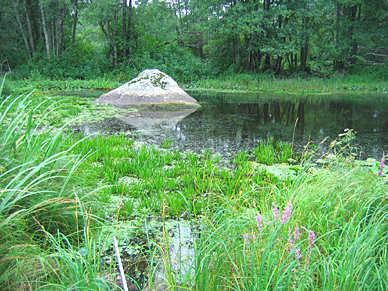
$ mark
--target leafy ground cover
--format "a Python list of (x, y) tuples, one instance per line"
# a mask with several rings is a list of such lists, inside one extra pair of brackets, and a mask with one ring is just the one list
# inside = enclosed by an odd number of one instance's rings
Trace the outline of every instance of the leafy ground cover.
[[(2, 148), (0, 159), (0, 287), (5, 290), (42, 289), (71, 289), (104, 290), (120, 288), (121, 279), (118, 275), (112, 244), (113, 235), (117, 237), (125, 265), (125, 271), (132, 288), (153, 288), (158, 265), (162, 260), (166, 279), (163, 283), (167, 289), (185, 288), (194, 290), (325, 289), (362, 289), (385, 290), (387, 286), (387, 227), (385, 222), (387, 189), (386, 178), (387, 172), (382, 163), (355, 161), (349, 153), (345, 143), (335, 143), (347, 151), (333, 150), (333, 154), (323, 157), (319, 167), (309, 160), (307, 155), (297, 158), (288, 144), (261, 143), (251, 152), (242, 152), (235, 156), (228, 167), (209, 152), (198, 154), (162, 149), (139, 144), (131, 137), (120, 135), (84, 137), (69, 130), (68, 122), (78, 116), (85, 117), (113, 115), (117, 113), (111, 108), (96, 108), (88, 97), (42, 94), (43, 89), (26, 96), (2, 98), (1, 107), (0, 144)], [(194, 242), (194, 274), (182, 279), (175, 272), (169, 257), (169, 245), (165, 225), (168, 220), (192, 221), (200, 227)], [(287, 164), (292, 157), (292, 174), (279, 175), (267, 167), (277, 168), (278, 163)]]

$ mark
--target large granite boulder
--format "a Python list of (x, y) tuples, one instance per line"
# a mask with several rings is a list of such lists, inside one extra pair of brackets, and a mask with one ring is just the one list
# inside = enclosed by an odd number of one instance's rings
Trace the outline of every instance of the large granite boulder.
[(110, 104), (122, 107), (140, 105), (138, 106), (147, 105), (180, 105), (194, 107), (199, 106), (198, 102), (190, 96), (182, 89), (179, 86), (171, 77), (157, 69), (149, 69), (142, 72), (134, 79), (116, 89), (113, 90), (103, 95), (97, 99), (98, 103)]

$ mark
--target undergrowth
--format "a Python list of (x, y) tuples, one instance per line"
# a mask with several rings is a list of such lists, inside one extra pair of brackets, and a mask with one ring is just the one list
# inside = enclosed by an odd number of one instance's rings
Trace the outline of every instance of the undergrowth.
[[(166, 142), (164, 150), (138, 144), (126, 135), (96, 136), (83, 137), (70, 131), (66, 119), (79, 115), (82, 111), (70, 109), (76, 98), (68, 99), (69, 108), (55, 108), (61, 97), (43, 100), (37, 93), (15, 97), (2, 97), (0, 107), (0, 146), (0, 272), (0, 289), (7, 290), (42, 289), (53, 290), (98, 290), (119, 289), (121, 283), (112, 246), (112, 236), (119, 238), (119, 250), (123, 257), (125, 271), (132, 288), (155, 287), (151, 279), (162, 260), (166, 279), (166, 289), (212, 290), (227, 289), (250, 290), (275, 289), (326, 290), (347, 289), (387, 290), (387, 229), (385, 221), (387, 209), (386, 200), (387, 187), (376, 166), (366, 167), (354, 160), (342, 143), (334, 144), (347, 151), (334, 151), (320, 167), (305, 159), (292, 175), (280, 176), (270, 171), (268, 167), (257, 167), (262, 163), (277, 167), (278, 163), (286, 164), (294, 156), (291, 145), (270, 140), (260, 144), (251, 152), (238, 153), (227, 168), (217, 157), (205, 152), (201, 155), (170, 150)], [(192, 221), (198, 225), (199, 234), (194, 241), (195, 256), (194, 273), (183, 279), (176, 274), (170, 260), (165, 221), (170, 219)], [(79, 100), (83, 108), (90, 106)], [(91, 106), (90, 112), (97, 112)]]

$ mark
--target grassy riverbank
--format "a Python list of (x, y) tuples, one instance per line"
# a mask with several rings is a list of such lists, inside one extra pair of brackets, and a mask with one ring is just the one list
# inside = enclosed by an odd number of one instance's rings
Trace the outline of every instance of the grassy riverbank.
[(308, 77), (275, 78), (264, 74), (238, 74), (236, 75), (226, 76), (213, 79), (206, 79), (198, 81), (186, 86), (188, 89), (199, 92), (204, 91), (211, 91), (223, 93), (230, 93), (241, 94), (266, 93), (280, 95), (298, 95), (304, 96), (344, 94), (369, 94), (373, 93), (382, 94), (388, 94), (388, 81), (376, 76), (364, 75), (339, 75), (328, 78)]
[[(345, 145), (346, 151), (336, 148), (337, 155), (324, 156), (322, 166), (318, 167), (309, 160), (309, 155), (295, 156), (287, 144), (261, 143), (254, 151), (237, 154), (228, 167), (209, 152), (198, 155), (140, 145), (131, 137), (123, 135), (83, 137), (70, 131), (68, 124), (77, 116), (88, 119), (117, 113), (110, 107), (98, 108), (93, 105), (90, 98), (42, 94), (48, 86), (42, 84), (32, 95), (2, 98), (1, 111), (0, 143), (2, 147), (0, 159), (0, 290), (43, 289), (71, 289), (104, 290), (117, 288), (121, 281), (118, 277), (112, 243), (113, 236), (117, 237), (128, 281), (135, 288), (153, 285), (158, 262), (164, 266), (167, 287), (171, 289), (179, 287), (195, 290), (234, 288), (246, 290), (259, 289), (364, 289), (386, 290), (387, 275), (386, 228), (385, 222), (387, 185), (383, 177), (377, 176), (379, 163), (359, 163), (352, 158)], [(169, 236), (166, 225), (171, 220), (189, 221), (197, 226), (199, 233), (194, 236), (194, 271), (184, 278), (175, 273), (168, 256), (169, 250)], [(62, 81), (48, 91), (84, 89), (85, 84), (101, 89), (98, 83)], [(33, 85), (26, 81), (13, 91), (30, 89)], [(291, 156), (295, 161), (293, 165), (285, 165)], [(281, 174), (273, 169), (283, 169)]]
[[(356, 96), (376, 94), (377, 95), (388, 95), (388, 80), (382, 76), (374, 74), (343, 75), (339, 75), (326, 78), (312, 77), (293, 77), (285, 78), (275, 77), (265, 74), (236, 74), (222, 76), (212, 79), (205, 78), (201, 80), (185, 84), (180, 84), (187, 90), (198, 93), (205, 92), (236, 94), (263, 94), (281, 96), (327, 96), (339, 94)], [(18, 79), (9, 81), (9, 90), (15, 94), (30, 92), (33, 90), (38, 91), (57, 91), (96, 90), (96, 92), (110, 90), (137, 76), (134, 75), (126, 76), (125, 80), (121, 74), (120, 78), (112, 77), (105, 77), (89, 80), (52, 80), (36, 78), (34, 79)]]

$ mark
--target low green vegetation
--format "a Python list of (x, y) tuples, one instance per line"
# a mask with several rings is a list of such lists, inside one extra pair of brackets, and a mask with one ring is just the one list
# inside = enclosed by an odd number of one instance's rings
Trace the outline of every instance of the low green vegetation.
[[(343, 107), (327, 103), (328, 125), (368, 123), (367, 139), (376, 143), (386, 128), (383, 110), (355, 111), (349, 100), (365, 105), (375, 102), (382, 108), (388, 103), (387, 1), (347, 0), (206, 0), (165, 1), (159, 0), (93, 0), (38, 0), (14, 1), (0, 0), (0, 76), (7, 75), (8, 82), (0, 88), (0, 290), (123, 290), (125, 278), (131, 290), (388, 290), (387, 215), (388, 172), (383, 159), (358, 161), (352, 143), (354, 132), (349, 129), (329, 144), (325, 154), (318, 153), (318, 146), (307, 144), (302, 151), (292, 143), (271, 139), (260, 141), (249, 150), (224, 158), (205, 149), (201, 152), (177, 151), (168, 136), (159, 144), (140, 143), (137, 134), (129, 130), (118, 134), (84, 134), (83, 129), (134, 109), (121, 109), (94, 103), (96, 97), (132, 79), (145, 69), (156, 68), (172, 76), (186, 90), (204, 95), (205, 102), (213, 102), (206, 94), (218, 94), (225, 103), (253, 103), (262, 99), (268, 102), (244, 113), (263, 119), (265, 124), (287, 117), (277, 130), (297, 136), (305, 124), (304, 105), (314, 99), (345, 102)], [(274, 106), (278, 99), (297, 101), (297, 105)], [(173, 251), (186, 254), (188, 261), (182, 264)], [(121, 260), (126, 278), (117, 271)], [(327, 132), (318, 126), (314, 131), (326, 136)], [(264, 135), (267, 128), (253, 128)], [(273, 117), (267, 106), (276, 107)], [(177, 241), (182, 235), (189, 237), (184, 241)], [(314, 110), (307, 118), (316, 117)]]
[[(96, 97), (98, 95), (103, 91), (109, 90), (117, 87), (121, 84), (119, 80), (104, 78), (99, 78), (88, 80), (71, 79), (57, 80), (52, 80), (45, 78), (37, 77), (39, 78), (19, 79), (12, 79), (12, 73), (10, 76), (11, 80), (6, 83), (9, 89), (7, 90), (13, 92), (13, 94), (28, 93), (32, 91), (36, 93), (59, 92), (66, 93), (68, 96), (73, 91), (79, 92), (80, 90), (84, 90), (88, 89), (88, 94), (92, 94), (94, 92)], [(127, 81), (136, 76), (129, 74), (123, 82)]]
[[(164, 267), (165, 285), (168, 289), (183, 288), (196, 290), (241, 289), (245, 290), (262, 289), (362, 289), (385, 290), (387, 279), (386, 225), (385, 221), (387, 188), (386, 169), (378, 176), (379, 166), (377, 162), (361, 163), (349, 156), (348, 134), (333, 144), (332, 154), (322, 158), (319, 167), (307, 155), (297, 156), (289, 144), (271, 140), (259, 143), (251, 152), (240, 152), (227, 164), (206, 150), (201, 154), (171, 150), (169, 139), (159, 148), (138, 144), (135, 139), (124, 134), (107, 136), (101, 135), (86, 137), (73, 133), (68, 122), (77, 117), (81, 122), (97, 115), (104, 116), (118, 114), (112, 108), (95, 108), (90, 97), (43, 94), (43, 88), (34, 93), (17, 97), (2, 97), (0, 140), (2, 149), (0, 159), (0, 288), (4, 290), (43, 289), (70, 289), (104, 290), (120, 288), (112, 242), (113, 236), (117, 237), (128, 281), (133, 288), (152, 287), (159, 282), (155, 279), (161, 261)], [(194, 235), (194, 271), (185, 278), (179, 277), (169, 259), (168, 221), (190, 221), (199, 229)]]
[(271, 165), (275, 163), (288, 163), (293, 156), (293, 150), (291, 145), (280, 141), (275, 143), (272, 138), (268, 140), (264, 142), (263, 141), (259, 142), (258, 146), (253, 149), (254, 154), (258, 162), (264, 164)]
[(194, 82), (187, 86), (188, 89), (197, 92), (212, 92), (241, 94), (254, 93), (258, 94), (263, 93), (278, 95), (305, 96), (323, 96), (339, 94), (351, 94), (356, 95), (375, 94), (388, 94), (388, 82), (383, 76), (374, 74), (367, 74), (341, 75), (324, 78), (314, 77), (300, 77), (296, 76), (287, 78), (281, 78), (263, 74), (238, 74), (234, 75), (221, 76), (213, 79), (204, 79)]
[[(244, 290), (291, 289), (309, 290), (314, 289), (334, 290), (343, 288), (349, 290), (364, 289), (382, 290), (386, 288), (387, 277), (385, 273), (387, 253), (384, 244), (386, 238), (386, 227), (384, 220), (386, 190), (382, 184), (369, 184), (374, 177), (363, 170), (342, 163), (310, 173), (301, 174), (293, 184), (261, 199), (260, 206), (240, 211), (228, 210), (215, 214), (214, 222), (207, 222), (199, 243), (198, 249), (196, 283), (199, 290), (210, 288), (217, 289), (221, 286), (227, 286)], [(283, 206), (278, 210), (278, 204)]]
[[(365, 102), (371, 99), (382, 98), (388, 94), (388, 83), (385, 78), (380, 78), (374, 75), (351, 75), (327, 78), (320, 78), (316, 77), (306, 78), (293, 77), (284, 79), (267, 75), (239, 74), (185, 83), (181, 83), (182, 87), (194, 94), (198, 95), (219, 94), (224, 99), (229, 97), (237, 101), (243, 102), (260, 98), (279, 98), (279, 97), (291, 99), (300, 97), (326, 99), (332, 100), (337, 98), (359, 100)], [(137, 74), (130, 74), (123, 76), (108, 76), (100, 78), (87, 80), (68, 79), (62, 80), (50, 80), (46, 78), (30, 79), (21, 80), (13, 78), (12, 73), (7, 83), (4, 94), (5, 95), (12, 93), (13, 95), (24, 94), (32, 92), (36, 95), (40, 96), (44, 95), (49, 97), (54, 96), (58, 99), (71, 96), (79, 96), (73, 99), (75, 103), (83, 102), (77, 99), (80, 95), (87, 98), (96, 97), (103, 93), (113, 89), (135, 77)], [(69, 106), (72, 107), (72, 101), (67, 101)]]

